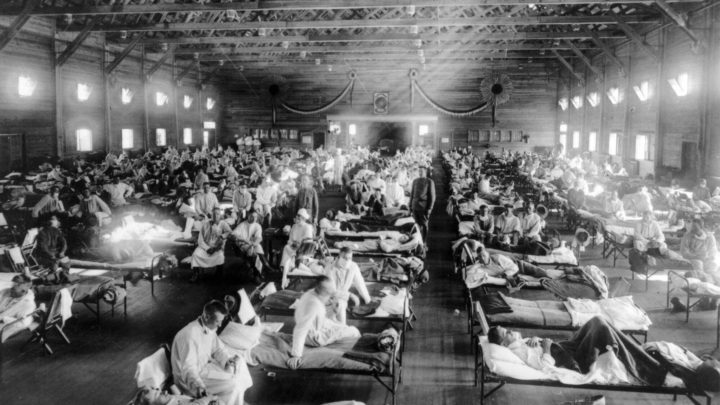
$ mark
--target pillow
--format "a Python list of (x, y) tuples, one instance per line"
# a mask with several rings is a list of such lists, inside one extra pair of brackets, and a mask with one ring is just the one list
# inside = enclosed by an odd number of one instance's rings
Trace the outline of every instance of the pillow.
[(219, 337), (227, 346), (235, 350), (249, 350), (256, 346), (259, 342), (260, 336), (263, 330), (262, 324), (257, 321), (255, 325), (249, 326), (234, 322), (230, 322), (222, 332)]
[(489, 343), (486, 336), (480, 336), (480, 343), (485, 354), (485, 362), (490, 372), (503, 376), (523, 380), (544, 380), (551, 379), (551, 376), (525, 365), (525, 363), (507, 348), (499, 345)]
[(484, 312), (489, 315), (504, 313), (512, 313), (513, 311), (511, 307), (509, 306), (501, 295), (497, 293), (490, 293), (481, 295), (478, 300)]

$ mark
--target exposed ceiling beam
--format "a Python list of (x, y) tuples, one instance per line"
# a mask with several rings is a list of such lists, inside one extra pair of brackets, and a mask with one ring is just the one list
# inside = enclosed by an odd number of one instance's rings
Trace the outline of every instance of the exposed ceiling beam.
[(566, 67), (571, 74), (577, 78), (579, 82), (584, 83), (584, 78), (577, 72), (575, 70), (571, 64), (561, 55), (560, 55), (558, 51), (554, 50), (552, 50), (552, 52), (561, 63), (562, 65)]
[(118, 56), (107, 66), (105, 70), (106, 74), (111, 74), (114, 70), (132, 51), (142, 38), (145, 35), (142, 33), (140, 33), (132, 40)]
[[(455, 34), (380, 34), (357, 35), (345, 34), (317, 35), (312, 35), (308, 36), (308, 42), (363, 42), (376, 41), (380, 42), (395, 41), (414, 41), (420, 39), (424, 41), (505, 41), (560, 39), (580, 39), (589, 38), (589, 34), (579, 31), (570, 31), (568, 32), (506, 32)], [(625, 37), (612, 34), (605, 32), (597, 34), (604, 38), (621, 39)]]
[(185, 66), (185, 67), (175, 78), (175, 80), (179, 82), (180, 81), (188, 74), (189, 74), (193, 67), (197, 66), (197, 61), (193, 60)]
[(624, 65), (609, 46), (594, 32), (586, 27), (586, 31), (590, 34), (593, 41), (603, 52), (610, 60), (618, 66), (620, 74), (624, 77), (626, 73), (626, 69)]
[(308, 42), (308, 36), (286, 36), (282, 37), (278, 36), (264, 37), (242, 37), (238, 36), (224, 37), (213, 36), (209, 37), (205, 37), (188, 37), (166, 38), (145, 38), (139, 43), (146, 45), (177, 44), (219, 44), (226, 43), (231, 44), (235, 43), (250, 44), (276, 44), (284, 41), (293, 42)]
[[(414, 46), (393, 46), (389, 45), (379, 46), (362, 45), (358, 46), (335, 46), (293, 46), (288, 48), (275, 46), (271, 47), (195, 47), (176, 49), (174, 55), (215, 54), (231, 55), (254, 54), (297, 54), (304, 51), (309, 54), (342, 53), (370, 53), (393, 52), (416, 52), (421, 49), (427, 52), (436, 52), (449, 50), (447, 46), (431, 45), (423, 45), (420, 49)], [(552, 49), (572, 49), (562, 41), (559, 45), (551, 46), (540, 44), (523, 43), (511, 44), (492, 44), (470, 45), (459, 47), (457, 49), (451, 48), (453, 52), (475, 52), (496, 50), (503, 51), (535, 50), (541, 51)], [(574, 46), (579, 49), (598, 49), (585, 44), (579, 44)]]
[(56, 66), (60, 66), (64, 65), (75, 52), (76, 52), (91, 33), (92, 28), (100, 21), (101, 17), (95, 16), (86, 24), (85, 29), (79, 33), (76, 37), (72, 42), (68, 44), (62, 54), (57, 58), (56, 62)]
[[(50, 6), (33, 11), (31, 15), (48, 16), (60, 16), (65, 14), (82, 15), (94, 15), (141, 14), (185, 12), (207, 12), (231, 10), (262, 11), (287, 10), (321, 10), (342, 9), (395, 8), (411, 6), (420, 7), (440, 7), (444, 8), (461, 7), (528, 5), (532, 4), (553, 5), (587, 4), (589, 0), (308, 0), (298, 1), (276, 0), (232, 0), (218, 3), (208, 3), (194, 2), (182, 4), (163, 3), (155, 4), (133, 4)], [(22, 8), (17, 6), (0, 6), (0, 15), (18, 15), (22, 14)], [(637, 0), (594, 0), (594, 4), (628, 4), (637, 3)], [(704, 0), (665, 0), (672, 3), (698, 3)]]
[[(210, 30), (221, 31), (243, 31), (264, 29), (268, 30), (309, 29), (351, 29), (355, 28), (440, 27), (493, 26), (526, 26), (549, 25), (602, 25), (617, 24), (617, 19), (613, 16), (599, 16), (580, 16), (494, 17), (451, 18), (436, 18), (422, 19), (414, 18), (366, 20), (362, 19), (340, 20), (282, 21), (257, 21), (218, 23), (214, 22), (204, 22), (120, 25), (109, 26), (105, 25), (96, 27), (93, 31), (107, 32), (134, 31), (150, 31), (154, 32)], [(623, 23), (659, 23), (658, 19), (650, 19), (637, 16), (623, 16)], [(81, 26), (71, 28), (67, 31), (82, 30)]]
[[(420, 57), (416, 55), (407, 55), (389, 54), (361, 55), (341, 55), (339, 56), (331, 55), (321, 58), (315, 58), (311, 57), (304, 59), (293, 57), (288, 58), (266, 57), (264, 61), (271, 62), (290, 62), (295, 63), (299, 66), (312, 65), (317, 65), (318, 59), (321, 64), (338, 64), (353, 63), (353, 61), (416, 61), (420, 62)], [(557, 50), (552, 50), (554, 54), (542, 55), (535, 53), (519, 52), (497, 53), (481, 53), (469, 55), (459, 55), (454, 53), (450, 53), (446, 55), (430, 55), (426, 54), (424, 58), (429, 61), (434, 60), (464, 60), (469, 62), (487, 59), (555, 59), (554, 53), (560, 54)], [(220, 55), (216, 56), (199, 57), (200, 62), (227, 61), (242, 63), (249, 62), (259, 62), (263, 60), (256, 57), (248, 57)], [(572, 57), (570, 54), (565, 54), (566, 59)]]
[(639, 45), (641, 49), (654, 59), (658, 63), (660, 63), (661, 59), (656, 49), (649, 45), (641, 35), (635, 30), (623, 21), (620, 16), (616, 16), (618, 25), (627, 35), (634, 42)]
[(575, 55), (577, 55), (596, 76), (599, 79), (603, 77), (603, 72), (598, 68), (593, 65), (591, 60), (586, 56), (585, 56), (581, 50), (576, 47), (569, 39), (566, 43), (568, 44)]
[[(167, 50), (162, 55), (148, 71), (146, 74), (146, 78), (149, 79), (153, 76), (155, 72), (161, 68), (165, 63), (169, 57), (173, 55), (175, 51), (175, 46), (169, 46)], [(147, 56), (147, 51), (146, 54)]]
[(695, 46), (700, 45), (701, 38), (692, 30), (688, 26), (687, 21), (687, 17), (680, 14), (676, 11), (668, 4), (666, 0), (655, 0), (655, 2), (662, 11), (669, 17), (692, 39)]
[(31, 17), (32, 15), (32, 11), (37, 7), (41, 0), (26, 0), (13, 22), (0, 34), (0, 52), (4, 49), (17, 34)]
[(209, 81), (217, 75), (221, 69), (223, 65), (224, 64), (220, 63), (213, 69), (209, 72), (206, 73), (204, 78), (200, 81), (200, 85), (203, 85), (209, 83)]

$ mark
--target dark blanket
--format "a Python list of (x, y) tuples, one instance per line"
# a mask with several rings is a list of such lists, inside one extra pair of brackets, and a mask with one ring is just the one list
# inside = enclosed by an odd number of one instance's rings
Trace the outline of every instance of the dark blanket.
[(652, 386), (661, 386), (664, 382), (666, 375), (666, 371), (664, 367), (633, 340), (600, 317), (595, 317), (586, 323), (570, 340), (558, 342), (551, 351), (557, 366), (578, 370), (582, 373), (588, 373), (591, 366), (597, 359), (598, 355), (607, 351), (608, 346), (612, 346), (618, 358), (625, 366), (629, 374), (646, 384)]
[(388, 368), (392, 354), (391, 352), (380, 351), (378, 348), (378, 334), (365, 334), (356, 342), (352, 349), (343, 355), (343, 357), (364, 363), (370, 365), (373, 370), (381, 373), (385, 372)]
[(593, 284), (588, 281), (582, 276), (579, 275), (575, 276), (570, 275), (557, 279), (542, 279), (541, 284), (544, 288), (562, 299), (573, 298), (579, 299), (584, 298), (595, 300), (600, 299), (601, 296)]

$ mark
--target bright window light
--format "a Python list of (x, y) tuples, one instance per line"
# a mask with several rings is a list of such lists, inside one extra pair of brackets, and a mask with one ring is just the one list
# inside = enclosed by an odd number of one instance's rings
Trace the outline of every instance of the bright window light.
[(216, 123), (213, 121), (204, 121), (203, 124), (203, 129), (216, 129)]
[(425, 124), (421, 124), (420, 126), (419, 124), (418, 130), (419, 136), (425, 136), (429, 134), (429, 125)]
[(166, 146), (167, 142), (166, 137), (166, 129), (162, 128), (157, 128), (156, 131), (156, 145), (159, 146)]
[(578, 109), (582, 108), (583, 104), (583, 100), (581, 96), (577, 95), (578, 96), (574, 96), (571, 100), (572, 104), (575, 109)]
[(687, 73), (682, 73), (675, 78), (668, 79), (668, 81), (676, 95), (679, 97), (685, 97), (689, 92), (689, 77)]
[(558, 104), (560, 107), (562, 111), (563, 111), (567, 110), (568, 106), (569, 106), (567, 97), (566, 99), (564, 96), (563, 98), (559, 99)]
[(612, 87), (607, 91), (607, 95), (610, 101), (613, 105), (615, 105), (619, 104), (622, 100), (622, 95), (621, 91), (619, 87)]
[(559, 137), (559, 143), (563, 145), (563, 150), (566, 151), (567, 151), (567, 135), (566, 133), (562, 133)]
[(348, 128), (348, 132), (350, 136), (356, 136), (357, 134), (357, 125), (355, 124), (349, 124)]
[(125, 149), (132, 149), (134, 145), (134, 133), (133, 129), (122, 129), (122, 148)]
[(573, 149), (579, 149), (580, 147), (580, 132), (578, 131), (574, 131), (572, 134), (572, 145)]
[(163, 106), (169, 103), (169, 99), (168, 95), (162, 92), (156, 92), (156, 105), (159, 106)]
[(213, 109), (216, 103), (216, 102), (213, 98), (209, 97), (208, 97), (206, 101), (206, 107), (208, 111)]
[(635, 144), (635, 160), (649, 160), (649, 135), (636, 135)]
[(133, 99), (134, 93), (130, 88), (122, 88), (121, 91), (121, 101), (123, 105), (126, 105), (131, 103)]
[(633, 88), (639, 100), (643, 102), (647, 101), (651, 96), (651, 92), (650, 85), (648, 81), (642, 81), (639, 86), (633, 86)]
[(18, 79), (18, 95), (21, 97), (28, 97), (32, 96), (37, 86), (37, 82), (32, 78), (24, 75), (20, 75)]
[(82, 128), (76, 130), (76, 151), (92, 151), (92, 131), (88, 129)]
[(192, 144), (192, 128), (184, 128), (183, 131), (183, 143), (187, 145), (190, 144)]
[(203, 131), (203, 144), (204, 146), (208, 146), (209, 144), (209, 131)]
[(77, 97), (78, 101), (83, 102), (88, 101), (92, 93), (92, 88), (93, 87), (88, 84), (84, 83), (78, 83), (77, 86)]
[(593, 152), (597, 151), (597, 133), (595, 132), (589, 132), (588, 137), (588, 151)]
[(598, 106), (600, 102), (600, 97), (598, 93), (599, 92), (591, 92), (586, 97), (588, 102), (593, 108)]
[(183, 102), (183, 106), (185, 109), (189, 109), (191, 107), (194, 100), (193, 97), (192, 97), (188, 95), (184, 95)]
[(568, 128), (568, 125), (564, 122), (560, 124), (559, 128), (560, 132), (567, 132)]
[(618, 134), (613, 132), (614, 133), (609, 133), (609, 137), (608, 152), (611, 155), (616, 156), (618, 153)]

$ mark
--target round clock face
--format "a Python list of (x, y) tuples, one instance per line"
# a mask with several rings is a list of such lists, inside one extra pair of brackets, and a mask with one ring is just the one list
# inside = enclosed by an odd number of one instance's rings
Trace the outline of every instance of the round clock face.
[(385, 109), (387, 106), (387, 99), (383, 96), (381, 96), (377, 98), (376, 102), (376, 106), (380, 109)]

